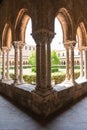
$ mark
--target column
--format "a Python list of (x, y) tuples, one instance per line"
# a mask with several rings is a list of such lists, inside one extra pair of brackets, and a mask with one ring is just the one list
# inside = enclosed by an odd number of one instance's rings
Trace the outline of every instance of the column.
[(2, 52), (0, 48), (0, 81), (2, 78)]
[(70, 76), (71, 80), (70, 78), (71, 83), (75, 84), (73, 83), (75, 83), (74, 74), (74, 45), (72, 43), (70, 46), (70, 54), (71, 52), (70, 56), (71, 55), (70, 68), (71, 69)]
[(82, 80), (83, 76), (83, 52), (84, 51), (80, 50), (80, 77)]
[(66, 80), (69, 80), (70, 76), (69, 75), (69, 67), (70, 69), (69, 62), (69, 47), (67, 46), (65, 46), (66, 50)]
[(16, 41), (15, 40), (13, 44), (15, 51), (15, 72), (14, 85), (17, 85), (19, 83), (18, 78), (18, 55), (19, 43)]
[(87, 79), (87, 51), (85, 49), (84, 54), (84, 78)]
[(9, 81), (10, 78), (9, 73), (9, 51), (11, 50), (7, 49), (6, 53), (7, 51), (7, 73), (6, 77)]
[(5, 57), (6, 47), (2, 47), (2, 80), (5, 80), (6, 79), (5, 74)]
[(20, 74), (19, 79), (20, 83), (24, 83), (23, 76), (23, 61), (22, 50), (24, 45), (22, 44), (19, 45), (20, 53)]
[(52, 89), (51, 84), (51, 54), (50, 50), (51, 52), (50, 44), (53, 37), (53, 33), (45, 32), (41, 31), (43, 32), (40, 32), (33, 34), (33, 36), (36, 42), (36, 71), (37, 69), (36, 78), (36, 82), (37, 86), (36, 87), (36, 91), (37, 91), (41, 94), (47, 93)]

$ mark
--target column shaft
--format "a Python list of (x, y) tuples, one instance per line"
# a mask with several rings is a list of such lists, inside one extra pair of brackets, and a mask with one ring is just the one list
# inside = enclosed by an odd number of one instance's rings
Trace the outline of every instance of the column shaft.
[(11, 78), (9, 76), (9, 50), (7, 50), (7, 79)]
[(83, 76), (83, 53), (81, 49), (80, 51), (80, 78), (84, 77)]
[(5, 51), (3, 49), (2, 56), (2, 78), (4, 81), (5, 77)]
[(75, 82), (74, 79), (74, 47), (72, 45), (70, 48), (71, 55), (71, 59), (70, 64), (71, 62), (71, 68), (70, 66), (71, 70), (71, 82), (74, 83)]
[(69, 78), (69, 48), (67, 46), (66, 51), (66, 80), (69, 80), (70, 76)]
[(20, 45), (19, 50), (20, 48), (20, 75), (19, 80), (20, 78), (20, 83), (24, 83), (23, 78), (23, 60), (22, 53), (23, 45)]
[(50, 59), (50, 45), (44, 44), (37, 44), (36, 49), (36, 54), (37, 58), (36, 56), (37, 62), (36, 61), (37, 65), (36, 64), (37, 71), (37, 88), (36, 89), (43, 91), (45, 91), (45, 89), (48, 90), (51, 88), (51, 74)]
[(19, 46), (17, 41), (17, 44), (15, 41), (14, 43), (13, 46), (14, 44), (15, 54), (15, 68), (14, 72), (15, 70), (15, 74), (14, 83), (15, 85), (19, 83), (18, 78), (18, 50)]
[(87, 51), (84, 51), (84, 78), (87, 79)]

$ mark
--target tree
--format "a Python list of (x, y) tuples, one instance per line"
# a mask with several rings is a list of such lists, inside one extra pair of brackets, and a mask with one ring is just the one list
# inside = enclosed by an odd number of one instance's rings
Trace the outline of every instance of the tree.
[(58, 65), (60, 63), (60, 59), (56, 52), (57, 51), (52, 51), (51, 54), (51, 66)]
[[(56, 51), (52, 51), (51, 54), (51, 66), (58, 65), (60, 63), (60, 59), (57, 54)], [(29, 57), (28, 62), (30, 65), (35, 66), (36, 66), (36, 52), (34, 50)]]
[(29, 57), (28, 62), (30, 65), (35, 66), (36, 66), (36, 52), (34, 50)]

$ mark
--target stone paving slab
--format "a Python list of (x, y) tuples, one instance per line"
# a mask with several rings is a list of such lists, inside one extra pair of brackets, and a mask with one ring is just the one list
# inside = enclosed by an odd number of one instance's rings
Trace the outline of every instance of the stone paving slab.
[(51, 119), (52, 117), (49, 119), (44, 119), (44, 121), (40, 121), (35, 119), (31, 116), (30, 116), (21, 110), (13, 104), (4, 98), (5, 97), (0, 96), (0, 130), (87, 130), (87, 97), (86, 97), (76, 104), (65, 111), (60, 113), (59, 115), (57, 112), (56, 116), (53, 116), (53, 119)]

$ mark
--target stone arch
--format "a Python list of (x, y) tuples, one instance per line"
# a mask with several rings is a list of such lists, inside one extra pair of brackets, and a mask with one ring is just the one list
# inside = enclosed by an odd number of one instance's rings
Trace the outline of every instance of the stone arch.
[(64, 43), (69, 40), (74, 40), (74, 30), (73, 32), (74, 29), (73, 28), (74, 24), (72, 19), (67, 9), (63, 8), (61, 8), (58, 12), (56, 17), (57, 17), (61, 24), (63, 32), (63, 41)]
[(21, 41), (25, 43), (25, 34), (26, 26), (30, 18), (29, 14), (27, 9), (24, 8), (20, 10), (16, 19), (14, 31), (14, 40), (17, 41)]
[(81, 49), (83, 47), (81, 46), (86, 46), (86, 30), (85, 25), (83, 21), (81, 21), (78, 25), (77, 29), (78, 43), (78, 48)]
[(10, 49), (12, 45), (12, 31), (10, 25), (7, 23), (6, 23), (3, 30), (2, 37), (2, 47), (5, 46), (3, 47), (8, 47)]

